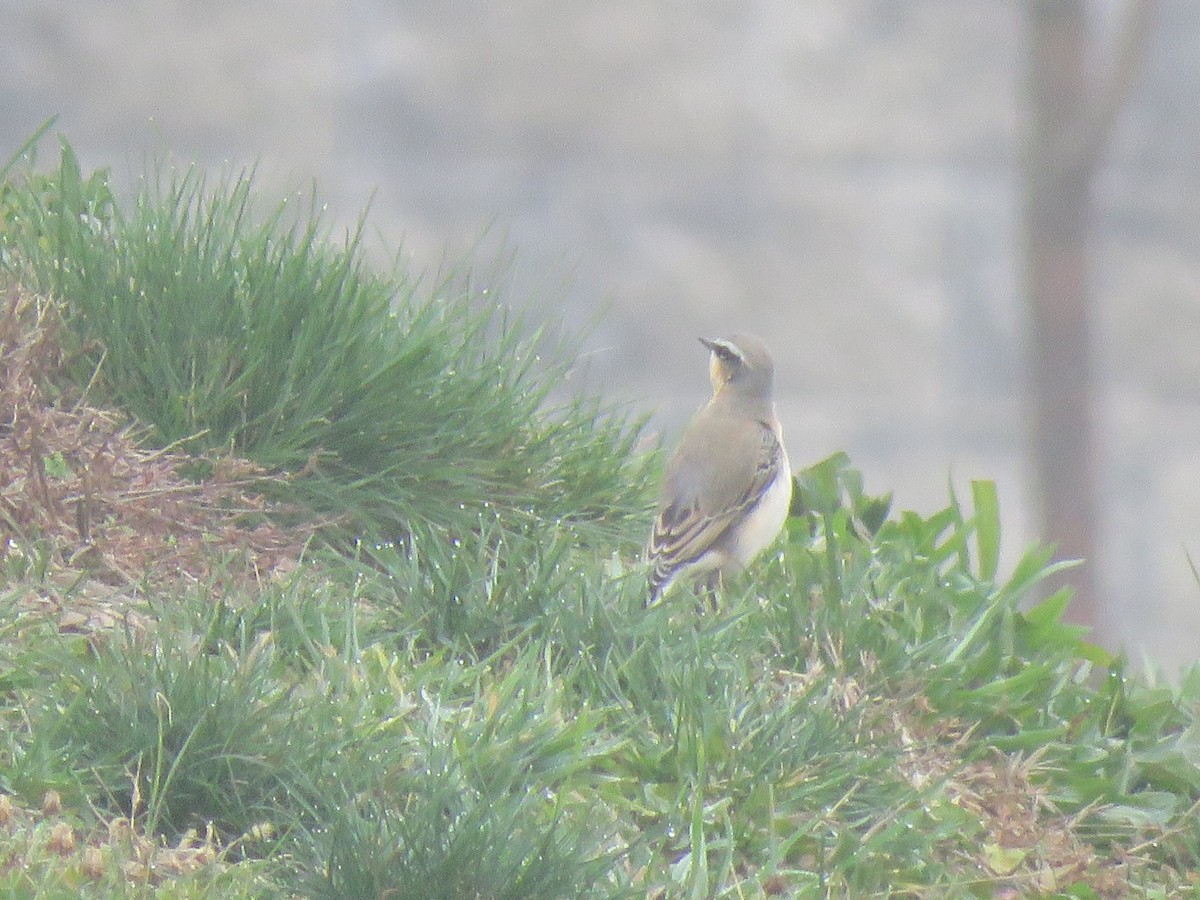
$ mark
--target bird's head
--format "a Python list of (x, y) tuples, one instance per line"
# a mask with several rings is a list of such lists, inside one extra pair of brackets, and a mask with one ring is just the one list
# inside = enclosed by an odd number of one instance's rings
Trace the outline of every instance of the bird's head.
[(735, 334), (727, 338), (707, 339), (702, 337), (700, 341), (710, 352), (710, 379), (715, 396), (727, 389), (751, 399), (770, 400), (773, 387), (773, 362), (764, 342), (756, 337), (744, 334)]

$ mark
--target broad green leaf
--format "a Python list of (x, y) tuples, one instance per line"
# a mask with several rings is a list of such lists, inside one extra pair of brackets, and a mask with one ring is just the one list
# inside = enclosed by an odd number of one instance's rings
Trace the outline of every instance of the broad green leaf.
[(971, 485), (975, 513), (974, 522), (977, 550), (979, 558), (979, 577), (984, 581), (993, 581), (996, 575), (999, 560), (1001, 527), (997, 494), (995, 482), (988, 480), (972, 480)]
[(984, 858), (989, 869), (995, 874), (1001, 876), (1007, 876), (1013, 873), (1027, 857), (1027, 851), (1020, 848), (1006, 848), (994, 843), (983, 846)]

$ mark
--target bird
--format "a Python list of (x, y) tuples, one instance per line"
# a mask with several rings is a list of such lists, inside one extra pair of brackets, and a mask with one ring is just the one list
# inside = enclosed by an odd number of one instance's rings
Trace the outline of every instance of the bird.
[(655, 519), (645, 552), (649, 566), (647, 607), (656, 604), (680, 576), (703, 576), (702, 588), (713, 600), (724, 576), (748, 566), (779, 535), (789, 511), (792, 492), (791, 470), (773, 400), (774, 365), (764, 341), (750, 334), (734, 334), (727, 338), (699, 339), (708, 350), (712, 397), (693, 418), (665, 468)]

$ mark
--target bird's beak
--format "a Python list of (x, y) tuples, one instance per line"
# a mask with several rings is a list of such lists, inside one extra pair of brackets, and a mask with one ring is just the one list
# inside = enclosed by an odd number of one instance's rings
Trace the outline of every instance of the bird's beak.
[(711, 352), (715, 350), (715, 341), (711, 339), (701, 337), (697, 340), (707, 349)]

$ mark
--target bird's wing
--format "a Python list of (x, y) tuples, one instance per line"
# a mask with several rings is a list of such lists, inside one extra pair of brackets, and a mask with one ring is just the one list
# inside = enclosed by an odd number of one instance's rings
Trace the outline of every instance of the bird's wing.
[[(667, 468), (658, 512), (647, 549), (647, 556), (654, 566), (651, 581), (666, 582), (675, 570), (702, 557), (740, 516), (759, 502), (779, 473), (783, 458), (783, 449), (773, 429), (765, 422), (757, 422), (758, 428), (749, 429), (740, 423), (717, 420), (706, 423), (698, 421), (689, 432)], [(729, 446), (722, 472), (714, 472), (712, 446)]]

